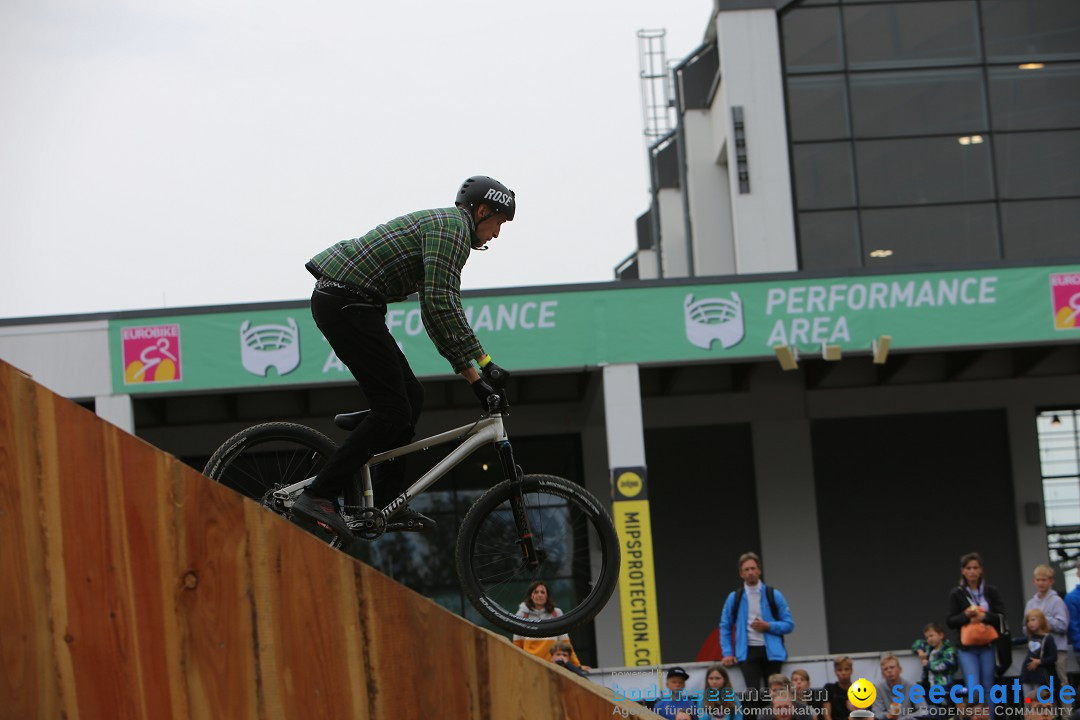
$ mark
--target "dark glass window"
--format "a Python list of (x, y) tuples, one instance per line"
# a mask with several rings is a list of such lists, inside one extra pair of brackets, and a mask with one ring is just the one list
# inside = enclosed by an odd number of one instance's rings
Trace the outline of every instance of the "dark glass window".
[(843, 69), (843, 62), (839, 7), (825, 7), (824, 8), (796, 9), (786, 13), (783, 23), (784, 58), (788, 72), (815, 72)]
[(683, 65), (681, 70), (677, 74), (677, 80), (680, 84), (680, 93), (683, 109), (705, 109), (709, 107), (710, 94), (714, 87), (719, 69), (719, 57), (717, 45), (712, 44)]
[(801, 213), (798, 218), (801, 264), (802, 270), (825, 270), (857, 268), (861, 266), (856, 211), (851, 210)]
[(794, 158), (797, 204), (800, 209), (851, 207), (855, 205), (855, 186), (852, 162), (851, 144), (847, 142), (834, 143), (818, 143), (794, 146)]
[(988, 129), (985, 113), (982, 70), (974, 68), (891, 73), (866, 73), (851, 75), (852, 112), (856, 137), (924, 135), (950, 133), (959, 135), (984, 132)]
[[(1037, 261), (1080, 257), (1080, 78), (1080, 0), (797, 0), (781, 15), (793, 178), (798, 216), (800, 266), (806, 270), (848, 270), (856, 267), (930, 265), (1008, 260)], [(891, 250), (891, 255), (869, 257), (873, 250)]]
[(982, 11), (986, 53), (989, 61), (1027, 62), (1037, 60), (1069, 59), (1080, 58), (1080, 3), (1075, 0), (983, 0)]
[[(954, 262), (974, 262), (998, 259), (999, 255), (996, 212), (993, 203), (981, 204), (870, 210), (862, 211), (862, 226), (867, 266), (892, 265), (935, 264)], [(881, 258), (868, 256), (873, 250), (892, 250), (892, 256)]]
[(788, 79), (788, 107), (792, 140), (796, 141), (850, 138), (845, 80), (843, 75), (823, 75), (818, 76), (798, 76)]
[(1070, 196), (1080, 196), (1080, 131), (1050, 131), (1034, 133), (1000, 134), (995, 136), (996, 156), (1000, 197), (1004, 199), (1043, 198)]
[(957, 2), (908, 3), (883, 5), (850, 5), (843, 8), (848, 65), (854, 69), (891, 68), (978, 62), (980, 57), (976, 4), (973, 0)]
[(995, 130), (1004, 131), (1080, 127), (1080, 65), (1075, 64), (1050, 65), (1037, 69), (1021, 69), (1014, 67), (993, 67), (989, 69), (991, 113)]
[(960, 144), (958, 137), (947, 137), (857, 142), (855, 151), (860, 203), (865, 206), (884, 206), (988, 200), (993, 197), (989, 143), (987, 136), (963, 136), (969, 144)]
[(1080, 226), (1080, 199), (1063, 199), (1002, 203), (1002, 219), (1005, 255), (1005, 259), (1053, 259), (1080, 256), (1080, 242), (1077, 238), (1077, 230)]

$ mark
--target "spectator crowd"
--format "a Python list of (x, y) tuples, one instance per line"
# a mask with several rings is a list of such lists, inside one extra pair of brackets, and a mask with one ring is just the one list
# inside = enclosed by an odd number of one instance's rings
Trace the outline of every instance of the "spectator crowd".
[[(853, 660), (844, 654), (833, 659), (834, 681), (813, 690), (808, 670), (795, 668), (788, 677), (780, 672), (788, 658), (784, 637), (795, 629), (795, 622), (783, 592), (763, 582), (761, 558), (752, 552), (739, 557), (738, 570), (742, 584), (728, 594), (721, 610), (718, 641), (721, 661), (706, 670), (702, 688), (686, 689), (690, 675), (680, 666), (667, 670), (666, 693), (651, 708), (663, 718), (680, 719), (707, 716), (728, 716), (733, 720), (743, 720), (751, 714), (766, 720), (807, 717), (823, 720), (848, 720), (852, 712), (877, 720), (964, 715), (988, 717), (996, 712), (990, 690), (1011, 669), (1013, 645), (1023, 645), (1028, 650), (1018, 672), (1023, 691), (1021, 702), (1025, 716), (1069, 716), (1072, 703), (1059, 692), (1068, 685), (1065, 664), (1069, 647), (1080, 654), (1080, 585), (1062, 598), (1054, 589), (1055, 570), (1049, 565), (1039, 565), (1032, 571), (1036, 593), (1027, 601), (1020, 633), (1014, 638), (1006, 619), (1001, 593), (986, 580), (981, 556), (968, 552), (960, 561), (960, 582), (948, 593), (944, 625), (928, 622), (911, 648), (921, 665), (921, 677), (904, 678), (901, 661), (891, 653), (880, 657), (880, 681), (874, 686), (875, 700), (864, 710), (853, 704), (848, 694), (853, 682)], [(735, 691), (727, 669), (738, 666), (747, 690)], [(937, 686), (945, 690), (940, 703), (928, 701), (930, 689)], [(1052, 683), (1056, 694), (1050, 700), (1036, 690)], [(1080, 709), (1070, 719), (1080, 720)]]

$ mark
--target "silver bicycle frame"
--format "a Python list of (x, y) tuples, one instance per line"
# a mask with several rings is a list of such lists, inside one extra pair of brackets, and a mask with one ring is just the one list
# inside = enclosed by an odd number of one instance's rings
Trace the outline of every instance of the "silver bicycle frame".
[(464, 441), (400, 495), (390, 502), (382, 511), (385, 518), (389, 519), (411, 499), (419, 495), (475, 451), (484, 445), (507, 440), (502, 415), (496, 415), (482, 419), (474, 425), (466, 426), (377, 455), (361, 469), (363, 498), (363, 507), (368, 508), (374, 506), (370, 468), (374, 465), (464, 437)]
[[(464, 426), (376, 455), (361, 468), (362, 508), (374, 508), (374, 500), (370, 468), (375, 465), (439, 445), (461, 440), (461, 444), (381, 511), (384, 517), (389, 519), (409, 501), (422, 493), (479, 448), (488, 443), (507, 441), (502, 415), (495, 415), (481, 419), (476, 423)], [(275, 491), (275, 496), (290, 499), (315, 480), (311, 477)]]

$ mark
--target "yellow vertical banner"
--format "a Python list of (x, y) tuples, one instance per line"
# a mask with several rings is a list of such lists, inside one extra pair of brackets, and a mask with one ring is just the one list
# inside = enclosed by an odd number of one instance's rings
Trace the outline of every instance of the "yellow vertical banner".
[(653, 666), (661, 664), (657, 605), (650, 514), (646, 483), (646, 469), (642, 467), (613, 469), (613, 516), (621, 547), (623, 560), (618, 584), (620, 601), (625, 666)]

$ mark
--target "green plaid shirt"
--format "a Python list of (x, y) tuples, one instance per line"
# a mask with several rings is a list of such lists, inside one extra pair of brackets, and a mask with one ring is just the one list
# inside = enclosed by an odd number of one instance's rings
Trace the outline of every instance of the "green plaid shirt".
[(470, 366), (472, 359), (482, 357), (485, 353), (465, 317), (460, 301), (460, 273), (469, 256), (474, 228), (469, 212), (460, 208), (452, 207), (413, 212), (380, 225), (360, 238), (342, 241), (319, 253), (307, 265), (314, 274), (377, 294), (387, 302), (401, 301), (414, 292), (419, 294), (422, 319), (426, 330), (439, 352), (458, 372)]

